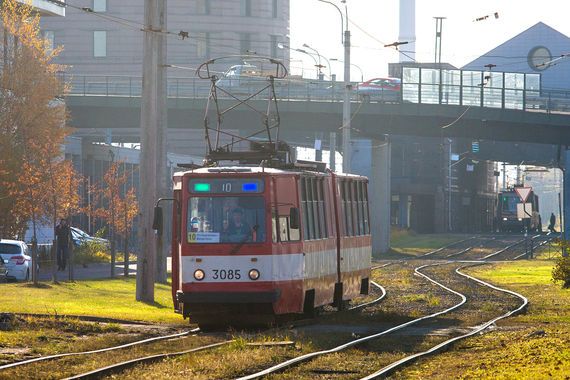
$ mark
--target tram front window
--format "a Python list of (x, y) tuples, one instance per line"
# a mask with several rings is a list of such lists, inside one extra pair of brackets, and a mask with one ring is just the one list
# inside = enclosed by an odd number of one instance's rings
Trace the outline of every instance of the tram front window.
[(502, 209), (503, 211), (516, 212), (517, 208), (517, 204), (519, 203), (519, 200), (517, 196), (507, 196), (503, 195), (502, 198)]
[(265, 208), (263, 196), (241, 196), (239, 197), (191, 197), (188, 204), (187, 237), (188, 243), (214, 244), (219, 243), (242, 243), (265, 242)]

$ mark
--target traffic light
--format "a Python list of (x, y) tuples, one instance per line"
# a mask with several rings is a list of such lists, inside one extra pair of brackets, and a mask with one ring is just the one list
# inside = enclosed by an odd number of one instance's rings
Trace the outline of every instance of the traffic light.
[(478, 153), (479, 151), (479, 141), (472, 141), (471, 150), (472, 148), (472, 153)]

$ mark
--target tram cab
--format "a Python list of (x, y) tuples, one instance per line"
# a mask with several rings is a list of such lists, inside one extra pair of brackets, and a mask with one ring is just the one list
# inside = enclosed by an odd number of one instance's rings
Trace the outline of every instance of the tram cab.
[(218, 167), (200, 169), (174, 174), (174, 194), (180, 205), (178, 213), (174, 213), (174, 231), (172, 251), (173, 297), (176, 310), (200, 325), (241, 324), (275, 322), (277, 316), (292, 314), (312, 314), (316, 308), (331, 304), (339, 306), (362, 293), (367, 295), (370, 274), (371, 244), (368, 208), (367, 179), (359, 176), (334, 174), (329, 171), (286, 170), (260, 167)]

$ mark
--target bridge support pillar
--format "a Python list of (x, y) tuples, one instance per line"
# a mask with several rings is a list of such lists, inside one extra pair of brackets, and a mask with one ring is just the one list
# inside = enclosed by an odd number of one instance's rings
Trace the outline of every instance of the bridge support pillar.
[(562, 250), (562, 254), (567, 257), (570, 252), (570, 247), (567, 245), (570, 240), (570, 149), (567, 147), (564, 153), (564, 179), (563, 192), (564, 198), (562, 204), (564, 208), (562, 212), (562, 226), (564, 227), (564, 231), (562, 237), (566, 242)]
[(409, 228), (410, 226), (409, 216), (410, 210), (410, 196), (406, 194), (400, 194), (399, 197), (399, 224), (401, 228)]
[(371, 152), (371, 170), (369, 194), (370, 212), (370, 222), (372, 238), (372, 248), (373, 256), (377, 257), (382, 254), (388, 252), (390, 248), (390, 217), (391, 195), (391, 183), (390, 179), (391, 169), (391, 144), (387, 136), (385, 140), (376, 139), (372, 141)]

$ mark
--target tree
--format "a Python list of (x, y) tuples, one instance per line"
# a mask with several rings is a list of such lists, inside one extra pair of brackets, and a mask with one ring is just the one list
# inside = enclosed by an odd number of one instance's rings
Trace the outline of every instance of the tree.
[[(7, 236), (21, 235), (28, 222), (46, 218), (55, 219), (63, 213), (75, 208), (78, 197), (71, 196), (64, 200), (62, 194), (71, 188), (69, 184), (74, 175), (71, 166), (61, 160), (61, 147), (69, 130), (65, 128), (66, 112), (64, 103), (59, 100), (67, 88), (59, 79), (57, 73), (62, 68), (51, 62), (61, 49), (50, 50), (49, 42), (41, 38), (39, 30), (39, 15), (32, 12), (31, 6), (12, 0), (3, 0), (0, 10), (1, 23), (3, 27), (0, 79), (0, 158), (0, 207), (3, 211), (0, 216), (0, 234)], [(64, 202), (68, 207), (61, 207)]]
[(111, 277), (115, 277), (115, 264), (116, 260), (115, 243), (115, 235), (118, 234), (122, 236), (124, 240), (124, 274), (128, 277), (128, 265), (129, 261), (128, 250), (128, 236), (133, 225), (133, 222), (139, 211), (135, 188), (126, 188), (128, 177), (130, 173), (125, 170), (121, 170), (121, 166), (125, 167), (123, 162), (112, 162), (103, 177), (103, 182), (95, 185), (93, 190), (95, 203), (100, 206), (94, 210), (93, 215), (106, 221), (110, 228), (111, 258)]

